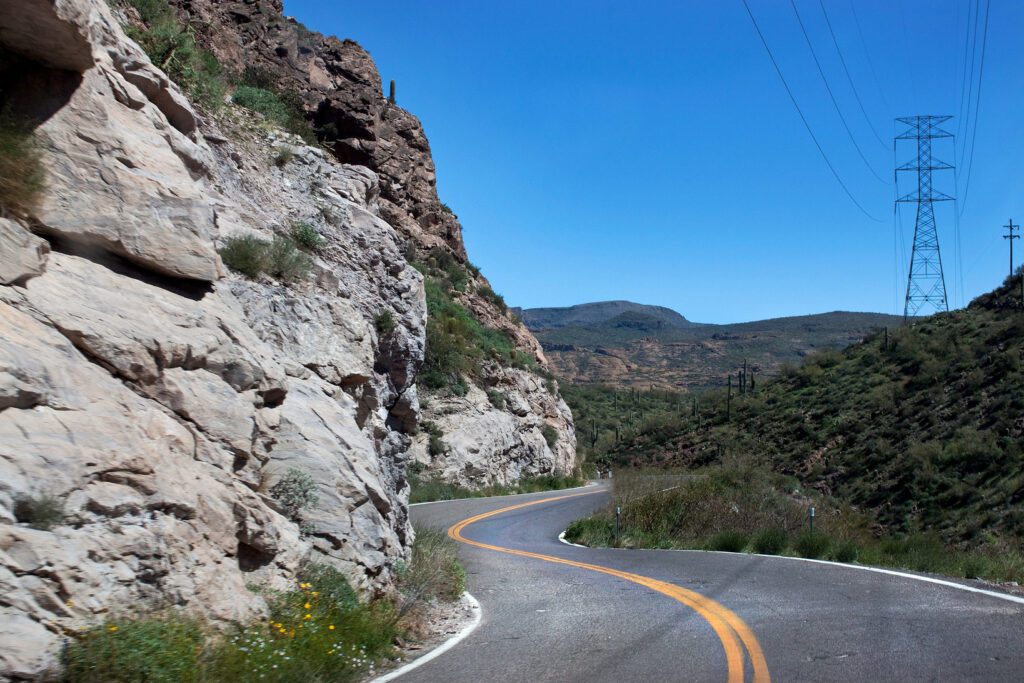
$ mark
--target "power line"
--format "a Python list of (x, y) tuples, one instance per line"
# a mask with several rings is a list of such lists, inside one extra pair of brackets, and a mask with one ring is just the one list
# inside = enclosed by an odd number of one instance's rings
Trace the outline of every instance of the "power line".
[(807, 131), (829, 169), (846, 194), (862, 213), (874, 222), (882, 222), (866, 211), (863, 206), (859, 203), (847, 187), (828, 158), (822, 147), (810, 126), (784, 76), (746, 0), (742, 0), (744, 6), (761, 41), (790, 99), (801, 119)]
[(816, 66), (828, 93), (831, 101), (855, 149), (867, 168), (881, 183), (887, 182), (877, 174), (863, 153), (860, 147), (857, 143), (847, 122), (843, 115), (814, 49), (811, 41), (800, 16), (795, 0), (790, 0), (791, 5), (796, 16), (799, 25), (804, 36)]
[(976, 138), (981, 89), (983, 81), (983, 77), (987, 42), (987, 35), (989, 20), (990, 0), (986, 0), (986, 6), (984, 28), (977, 91), (973, 121), (973, 127), (970, 144), (971, 148), (967, 170), (967, 177), (963, 194), (963, 198), (960, 208), (960, 216), (965, 209), (970, 183), (971, 176), (973, 169), (973, 159), (976, 143)]
[(834, 32), (826, 9), (823, 0), (819, 0), (819, 4), (823, 13), (827, 26), (841, 63), (846, 76), (861, 111), (868, 125), (876, 139), (883, 148), (887, 148), (886, 144), (878, 134), (866, 111), (850, 73)]
[(856, 11), (854, 0), (849, 0), (850, 8), (862, 47), (866, 57), (873, 80), (885, 106), (888, 111), (892, 109), (888, 102), (880, 83), (872, 60), (867, 45)]
[[(968, 73), (967, 66), (970, 42), (972, 33), (971, 20), (971, 7), (973, 4), (974, 10), (974, 26), (976, 32), (977, 18), (977, 4), (978, 0), (972, 0), (968, 6), (965, 24), (966, 29), (964, 42), (963, 59), (961, 79), (961, 96), (960, 105), (958, 111), (958, 124), (955, 138), (959, 139), (963, 123), (964, 104), (966, 94)], [(970, 77), (973, 81), (973, 70)]]
[[(973, 96), (975, 77), (975, 61), (977, 53), (977, 30), (978, 12), (980, 4), (980, 0), (975, 3), (974, 24), (974, 28), (971, 40), (970, 54), (971, 58), (969, 77), (969, 81), (970, 85), (967, 94), (966, 118), (961, 113), (961, 119), (963, 119), (966, 133), (966, 127), (970, 126), (971, 114), (971, 109), (970, 102)], [(961, 156), (957, 164), (959, 166), (963, 166), (966, 146), (961, 148)], [(961, 103), (961, 107), (963, 107), (964, 101), (962, 98)]]

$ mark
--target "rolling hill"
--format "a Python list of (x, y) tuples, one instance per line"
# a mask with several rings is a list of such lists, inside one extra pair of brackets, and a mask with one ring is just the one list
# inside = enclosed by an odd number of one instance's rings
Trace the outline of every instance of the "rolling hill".
[(896, 327), (902, 323), (901, 317), (875, 313), (835, 312), (724, 325), (693, 323), (672, 309), (620, 301), (584, 304), (563, 308), (520, 309), (519, 315), (540, 341), (558, 377), (572, 384), (606, 384), (612, 386), (667, 390), (693, 390), (724, 385), (729, 374), (746, 363), (755, 376), (776, 374), (784, 364), (797, 362), (813, 351), (845, 347), (884, 327)]
[(590, 459), (600, 464), (694, 468), (738, 457), (799, 481), (804, 487), (852, 504), (892, 532), (932, 532), (951, 542), (969, 544), (1024, 543), (1024, 310), (1021, 306), (1021, 270), (999, 288), (974, 300), (967, 308), (918, 320), (915, 324), (877, 333), (841, 351), (825, 351), (742, 394), (734, 388), (730, 401), (723, 390), (708, 393), (692, 404), (656, 394), (610, 394), (608, 389), (576, 387), (570, 397)]

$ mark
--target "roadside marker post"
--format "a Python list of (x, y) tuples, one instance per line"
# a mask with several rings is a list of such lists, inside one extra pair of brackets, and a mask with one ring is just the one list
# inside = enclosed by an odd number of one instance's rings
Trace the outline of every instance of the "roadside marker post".
[(814, 525), (815, 509), (813, 505), (811, 505), (808, 510), (808, 516), (809, 530), (812, 534), (814, 530)]
[(620, 525), (621, 507), (616, 505), (615, 520), (615, 524), (614, 537), (616, 542), (618, 542), (619, 536)]

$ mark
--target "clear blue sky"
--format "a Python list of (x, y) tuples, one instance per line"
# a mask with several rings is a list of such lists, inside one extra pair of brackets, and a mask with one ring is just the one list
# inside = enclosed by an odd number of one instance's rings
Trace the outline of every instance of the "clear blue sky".
[[(892, 142), (895, 115), (959, 114), (966, 30), (973, 0), (853, 0), (824, 0), (829, 17), (869, 119), (885, 143), (875, 139), (846, 79), (817, 0), (797, 0), (797, 6), (853, 136), (884, 183), (875, 179), (855, 151), (827, 95), (788, 1), (748, 0), (822, 146), (853, 194), (880, 222), (869, 221), (847, 198), (819, 156), (760, 43), (740, 0), (669, 2), (582, 0), (327, 2), (316, 0), (286, 0), (285, 11), (317, 31), (355, 39), (372, 54), (385, 82), (396, 79), (399, 103), (421, 118), (432, 145), (442, 198), (462, 219), (468, 253), (512, 306), (559, 306), (606, 299), (625, 299), (672, 307), (694, 321), (727, 322), (835, 310), (901, 312), (906, 265), (893, 219)], [(951, 305), (958, 306), (1000, 282), (1008, 270), (1006, 242), (999, 237), (1008, 217), (1024, 223), (1024, 108), (1024, 2), (991, 0), (979, 119), (968, 198), (962, 206), (960, 261), (958, 265), (952, 205), (940, 206), (938, 218)], [(914, 207), (905, 208), (902, 241), (909, 250)], [(974, 71), (979, 70), (985, 0), (981, 4)], [(936, 155), (953, 161), (952, 143), (939, 143)], [(952, 173), (935, 185), (952, 193)], [(968, 136), (962, 125), (956, 154)]]

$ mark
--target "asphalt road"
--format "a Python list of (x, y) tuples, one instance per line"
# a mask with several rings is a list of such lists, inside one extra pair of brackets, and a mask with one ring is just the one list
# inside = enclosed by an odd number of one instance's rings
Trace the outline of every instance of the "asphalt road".
[[(913, 681), (1024, 681), (1024, 604), (909, 579), (838, 566), (738, 554), (577, 548), (560, 543), (556, 537), (572, 521), (608, 503), (607, 492), (593, 488), (522, 496), (453, 501), (412, 507), (413, 522), (445, 528), (490, 511), (550, 498), (565, 499), (525, 506), (468, 523), (459, 532), (465, 540), (494, 548), (462, 544), (460, 553), (468, 574), (468, 590), (480, 601), (484, 619), (471, 635), (448, 652), (399, 678), (403, 681), (494, 683), (508, 681), (658, 682), (665, 681)], [(763, 653), (762, 670), (756, 669), (758, 649)]]

